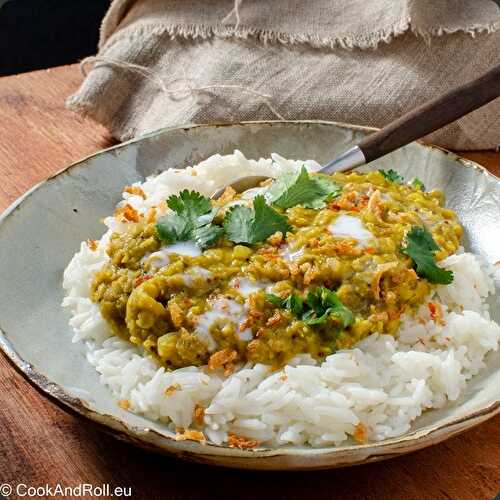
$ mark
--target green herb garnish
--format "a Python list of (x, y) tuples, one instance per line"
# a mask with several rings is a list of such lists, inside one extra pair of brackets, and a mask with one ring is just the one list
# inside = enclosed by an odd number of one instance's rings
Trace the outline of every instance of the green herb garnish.
[(160, 239), (168, 244), (180, 241), (192, 241), (199, 247), (203, 249), (215, 243), (223, 233), (223, 229), (219, 226), (211, 224), (217, 212), (217, 209), (213, 209), (209, 199), (194, 191), (183, 190), (179, 195), (173, 195), (168, 198), (167, 203), (172, 212), (160, 218), (156, 225), (157, 232)]
[(264, 196), (258, 194), (253, 201), (253, 208), (240, 205), (230, 208), (225, 217), (224, 222), (224, 229), (228, 239), (235, 243), (242, 243), (253, 244), (264, 241), (270, 236), (279, 231), (285, 234), (292, 231), (292, 226), (289, 224), (288, 219), (266, 204)]
[(277, 295), (269, 293), (266, 293), (265, 296), (266, 300), (278, 308), (285, 308), (284, 305), (284, 299), (283, 299)]
[(334, 291), (324, 287), (320, 287), (314, 292), (309, 292), (305, 302), (310, 309), (303, 314), (302, 320), (310, 325), (314, 325), (324, 323), (329, 316), (334, 316), (339, 320), (343, 328), (350, 326), (354, 321), (354, 316), (351, 310), (344, 306)]
[(420, 189), (421, 191), (425, 191), (425, 187), (423, 183), (420, 179), (416, 178), (415, 178), (411, 181), (410, 186), (416, 189)]
[(392, 169), (386, 170), (379, 169), (379, 173), (387, 180), (391, 182), (399, 184), (403, 184), (404, 182), (404, 178), (397, 172)]
[(288, 172), (276, 179), (267, 192), (268, 200), (275, 206), (285, 209), (298, 205), (302, 205), (308, 208), (318, 209), (324, 207), (326, 202), (332, 199), (340, 194), (342, 188), (332, 180), (325, 176), (310, 176), (304, 166), (300, 171)]
[(405, 246), (401, 249), (402, 253), (409, 256), (414, 262), (416, 267), (416, 271), (419, 276), (426, 279), (431, 283), (436, 284), (450, 284), (453, 280), (453, 272), (441, 268), (436, 265), (435, 252), (439, 250), (439, 247), (434, 240), (430, 232), (422, 226), (413, 226), (406, 236)]
[(283, 304), (283, 308), (287, 309), (293, 314), (300, 317), (303, 311), (303, 301), (302, 297), (296, 294), (290, 294), (288, 298), (284, 299)]
[(322, 324), (326, 322), (328, 318), (332, 317), (338, 320), (343, 328), (346, 328), (354, 323), (354, 315), (351, 310), (344, 306), (334, 291), (324, 287), (320, 287), (313, 292), (309, 292), (304, 300), (301, 296), (294, 294), (289, 295), (286, 299), (282, 299), (276, 295), (272, 294), (266, 294), (266, 299), (275, 306), (289, 311), (305, 323), (312, 326)]

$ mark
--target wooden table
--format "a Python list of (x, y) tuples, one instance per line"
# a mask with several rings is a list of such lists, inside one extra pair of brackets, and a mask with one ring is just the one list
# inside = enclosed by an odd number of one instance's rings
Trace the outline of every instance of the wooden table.
[[(19, 375), (4, 357), (0, 355), (0, 483), (25, 484), (32, 486), (52, 485), (73, 486), (84, 483), (131, 487), (135, 498), (153, 499), (220, 498), (393, 498), (418, 499), (423, 498), (492, 499), (500, 490), (500, 432), (496, 426), (500, 424), (500, 416), (468, 432), (436, 446), (397, 459), (348, 469), (298, 473), (277, 473), (247, 472), (196, 465), (145, 452), (118, 441), (79, 418), (64, 411), (44, 398)], [(104, 129), (89, 121), (83, 120), (64, 108), (64, 99), (77, 88), (82, 79), (77, 66), (68, 66), (0, 79), (0, 211), (5, 208), (28, 188), (69, 163), (113, 143)], [(464, 155), (483, 164), (500, 176), (500, 153), (480, 152)]]

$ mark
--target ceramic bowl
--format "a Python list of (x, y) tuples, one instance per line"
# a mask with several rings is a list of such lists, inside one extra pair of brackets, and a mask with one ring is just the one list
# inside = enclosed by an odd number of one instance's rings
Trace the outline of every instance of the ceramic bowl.
[[(3, 214), (0, 224), (0, 280), (3, 290), (0, 306), (0, 347), (24, 375), (44, 393), (65, 406), (104, 426), (119, 437), (144, 447), (205, 463), (252, 469), (304, 469), (327, 468), (364, 463), (399, 455), (437, 443), (484, 421), (499, 412), (500, 388), (500, 352), (488, 356), (486, 369), (470, 381), (461, 399), (439, 410), (429, 411), (416, 420), (410, 432), (400, 437), (376, 443), (322, 448), (291, 447), (271, 449), (245, 450), (187, 441), (176, 442), (164, 426), (120, 409), (107, 388), (100, 384), (96, 370), (86, 361), (83, 343), (72, 343), (68, 312), (60, 307), (63, 296), (61, 285), (63, 270), (84, 239), (100, 237), (104, 229), (99, 220), (113, 212), (123, 187), (167, 168), (188, 166), (216, 153), (229, 154), (237, 147), (249, 158), (267, 157), (274, 151), (288, 158), (314, 159), (321, 163), (331, 158), (372, 130), (344, 124), (309, 122), (259, 122), (228, 125), (188, 126), (162, 130), (95, 154), (67, 168), (35, 187), (19, 199)], [(500, 260), (500, 180), (478, 165), (437, 148), (414, 143), (364, 168), (393, 168), (408, 178), (419, 176), (428, 189), (441, 188), (445, 192), (448, 206), (457, 212), (465, 228), (464, 246), (492, 263)], [(496, 296), (491, 303), (492, 317), (500, 321), (499, 307)]]

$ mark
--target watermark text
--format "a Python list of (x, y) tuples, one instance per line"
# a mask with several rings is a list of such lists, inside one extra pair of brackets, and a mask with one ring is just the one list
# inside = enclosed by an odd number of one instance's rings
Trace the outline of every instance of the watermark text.
[(77, 497), (119, 497), (132, 497), (132, 488), (124, 486), (112, 486), (106, 483), (99, 485), (95, 485), (88, 483), (82, 483), (75, 486), (64, 486), (60, 484), (52, 485), (47, 484), (36, 486), (28, 485), (24, 483), (20, 483), (16, 485), (12, 485), (8, 483), (0, 484), (0, 497), (8, 498), (14, 494), (18, 497)]

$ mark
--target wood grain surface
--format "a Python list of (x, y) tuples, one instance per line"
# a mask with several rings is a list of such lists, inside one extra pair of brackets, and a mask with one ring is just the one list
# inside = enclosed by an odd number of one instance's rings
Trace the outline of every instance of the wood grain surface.
[[(0, 355), (0, 484), (39, 486), (48, 485), (74, 486), (84, 483), (115, 486), (131, 487), (134, 498), (146, 499), (237, 498), (253, 499), (272, 498), (326, 498), (491, 499), (497, 494), (500, 487), (500, 416), (459, 436), (431, 448), (392, 460), (348, 469), (297, 473), (247, 472), (196, 465), (145, 452), (118, 441), (82, 419), (67, 413), (41, 395), (14, 370), (6, 358)], [(64, 108), (64, 100), (79, 84), (82, 78), (76, 66), (69, 66), (0, 79), (0, 210), (5, 208), (29, 187), (70, 163), (112, 143), (105, 130), (90, 121), (82, 120)], [(478, 152), (464, 155), (483, 164), (498, 175), (500, 171), (500, 153)], [(1, 283), (2, 293), (8, 293), (8, 284)]]

